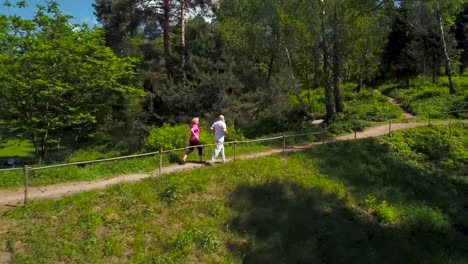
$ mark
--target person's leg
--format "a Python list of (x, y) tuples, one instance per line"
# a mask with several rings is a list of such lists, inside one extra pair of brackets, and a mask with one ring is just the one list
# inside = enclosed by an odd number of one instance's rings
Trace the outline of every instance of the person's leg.
[(226, 161), (225, 155), (224, 146), (225, 145), (221, 144), (221, 148), (220, 153), (221, 151), (221, 157), (224, 164)]
[(192, 141), (191, 143), (190, 141), (189, 146), (191, 146), (187, 151), (183, 158), (183, 159), (184, 164), (187, 158), (194, 150), (194, 145)]
[(202, 143), (198, 142), (197, 150), (198, 148), (199, 160), (201, 163), (203, 160), (203, 147), (198, 145), (200, 145)]
[(216, 142), (216, 146), (211, 160), (211, 163), (214, 163), (221, 150), (222, 143)]

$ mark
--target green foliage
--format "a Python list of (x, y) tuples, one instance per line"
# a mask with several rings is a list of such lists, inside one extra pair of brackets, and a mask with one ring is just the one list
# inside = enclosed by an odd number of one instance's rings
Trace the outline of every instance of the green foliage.
[(379, 220), (380, 221), (387, 224), (391, 224), (396, 223), (399, 217), (398, 212), (395, 208), (390, 205), (384, 200), (383, 202), (376, 207), (374, 212)]
[[(161, 149), (165, 150), (169, 150), (183, 147), (188, 146), (188, 140), (190, 136), (190, 129), (187, 125), (170, 126), (169, 124), (165, 124), (165, 125), (159, 128), (155, 129), (150, 129), (148, 137), (145, 142), (144, 149), (148, 151), (153, 151)], [(201, 133), (207, 133), (203, 129)]]
[[(414, 87), (406, 89), (400, 88), (392, 89), (389, 95), (395, 98), (400, 102), (405, 109), (417, 115), (426, 116), (429, 114), (437, 114), (464, 109), (468, 103), (466, 95), (461, 94), (457, 95), (450, 95), (445, 85), (449, 85), (441, 78), (441, 84), (445, 86), (431, 84), (425, 79), (420, 79), (414, 83)], [(457, 77), (456, 79), (461, 91), (466, 94), (468, 85), (464, 85), (463, 82), (468, 82), (468, 78), (464, 77)]]
[(66, 142), (74, 142), (70, 138), (82, 137), (87, 138), (96, 136), (103, 132), (124, 116), (130, 102), (137, 101), (142, 92), (136, 87), (138, 82), (134, 58), (118, 58), (103, 42), (103, 32), (99, 29), (90, 29), (85, 26), (71, 25), (69, 17), (61, 13), (55, 2), (50, 2), (47, 7), (40, 6), (33, 20), (26, 20), (13, 16), (6, 17), (6, 27), (0, 27), (0, 35), (9, 40), (5, 42), (6, 48), (0, 50), (0, 85), (2, 89), (0, 95), (1, 109), (0, 113), (10, 131), (32, 140), (37, 148), (37, 152), (45, 159), (51, 143)]
[(402, 111), (398, 107), (391, 104), (386, 97), (372, 91), (366, 90), (359, 93), (350, 93), (346, 94), (346, 98), (345, 102), (346, 110), (345, 114), (348, 119), (353, 120), (374, 121), (378, 122), (388, 120), (402, 118)]
[(408, 211), (405, 213), (403, 221), (409, 225), (416, 230), (420, 232), (436, 231), (441, 232), (445, 231), (450, 228), (450, 222), (446, 214), (443, 213), (440, 209), (431, 207), (426, 205), (415, 205), (405, 209)]
[(15, 156), (20, 157), (31, 157), (34, 153), (34, 146), (33, 146), (31, 141), (27, 140), (21, 140), (15, 139), (17, 140), (10, 140), (0, 141), (0, 158), (6, 158)]

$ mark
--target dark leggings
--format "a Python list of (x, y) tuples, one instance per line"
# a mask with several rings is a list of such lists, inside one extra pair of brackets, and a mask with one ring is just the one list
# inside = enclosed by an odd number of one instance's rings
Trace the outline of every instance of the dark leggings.
[(199, 141), (200, 140), (195, 140), (193, 141), (189, 141), (189, 145), (190, 147), (186, 153), (187, 156), (191, 154), (194, 150), (195, 146), (197, 146), (199, 156), (202, 156), (203, 152), (203, 150), (202, 146), (198, 146), (201, 145)]

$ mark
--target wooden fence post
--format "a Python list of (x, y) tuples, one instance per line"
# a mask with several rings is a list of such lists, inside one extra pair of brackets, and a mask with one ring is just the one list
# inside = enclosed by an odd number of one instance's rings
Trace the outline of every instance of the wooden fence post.
[(357, 139), (357, 131), (355, 127), (354, 130), (354, 139)]
[(159, 152), (160, 156), (159, 169), (159, 174), (158, 176), (160, 177), (162, 173), (162, 164), (163, 160), (162, 151), (162, 147)]
[(235, 140), (234, 143), (234, 162), (236, 162), (236, 158), (237, 146), (237, 140)]
[(285, 154), (286, 142), (285, 132), (284, 134), (283, 132), (283, 154)]
[(322, 145), (323, 144), (325, 144), (325, 139), (324, 132), (322, 129), (321, 134)]
[(450, 119), (449, 124), (449, 141), (451, 139), (452, 133), (452, 122)]
[(389, 124), (389, 134), (391, 134), (392, 128), (392, 122), (390, 119)]
[(429, 113), (428, 116), (428, 125), (432, 124), (431, 123), (431, 113)]
[(24, 165), (23, 169), (24, 175), (24, 205), (26, 205), (28, 201), (28, 195), (29, 177), (29, 169), (28, 165)]

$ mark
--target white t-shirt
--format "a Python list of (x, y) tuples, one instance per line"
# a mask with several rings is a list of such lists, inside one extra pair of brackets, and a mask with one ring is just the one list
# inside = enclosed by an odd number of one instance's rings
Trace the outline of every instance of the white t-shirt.
[(226, 127), (226, 125), (224, 121), (218, 120), (220, 121), (215, 122), (211, 127), (211, 130), (213, 130), (215, 134), (215, 140), (219, 142), (224, 142), (225, 133)]

